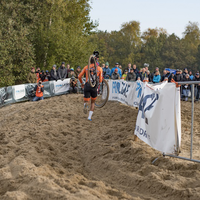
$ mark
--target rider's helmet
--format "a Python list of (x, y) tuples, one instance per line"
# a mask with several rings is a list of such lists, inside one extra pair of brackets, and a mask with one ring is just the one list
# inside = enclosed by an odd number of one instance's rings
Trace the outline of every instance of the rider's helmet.
[(149, 67), (149, 64), (148, 63), (144, 63), (144, 67)]

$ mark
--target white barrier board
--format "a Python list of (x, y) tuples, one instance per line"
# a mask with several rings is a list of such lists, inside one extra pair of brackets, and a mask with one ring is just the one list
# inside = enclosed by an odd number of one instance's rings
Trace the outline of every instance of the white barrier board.
[(128, 82), (121, 80), (110, 80), (109, 85), (110, 89), (109, 100), (119, 101), (120, 102), (132, 106), (138, 107), (138, 114), (134, 134), (138, 136), (142, 140), (153, 148), (160, 151), (164, 153), (169, 153), (173, 154), (176, 152), (178, 144), (180, 147), (181, 139), (181, 126), (180, 103), (180, 91), (176, 87), (175, 83), (170, 83), (164, 82), (160, 84), (154, 84), (142, 83), (141, 81), (133, 82)]
[(24, 98), (26, 94), (25, 91), (25, 85), (15, 85), (17, 86), (13, 86), (13, 96), (14, 100), (18, 100)]
[(70, 79), (65, 79), (62, 81), (63, 80), (54, 81), (54, 93), (56, 94), (63, 93), (69, 90), (70, 84)]
[(109, 80), (109, 90), (110, 92), (108, 101), (109, 100), (114, 101), (118, 101), (122, 103), (126, 104), (130, 106), (138, 107), (138, 104), (140, 100), (142, 92), (142, 88), (143, 82), (139, 81), (135, 82), (129, 82), (121, 80)]

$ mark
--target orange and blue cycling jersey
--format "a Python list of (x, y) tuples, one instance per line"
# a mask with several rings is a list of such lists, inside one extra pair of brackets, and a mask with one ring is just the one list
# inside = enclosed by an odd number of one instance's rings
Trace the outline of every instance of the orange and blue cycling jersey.
[[(79, 75), (78, 78), (81, 84), (83, 82), (82, 79), (82, 77), (85, 73), (86, 75), (86, 82), (88, 82), (88, 66), (89, 65), (85, 66)], [(99, 77), (99, 81), (101, 84), (102, 80), (102, 76), (103, 72), (101, 67), (97, 66), (97, 77)], [(94, 69), (93, 70), (95, 69), (94, 64), (90, 64), (90, 69)]]

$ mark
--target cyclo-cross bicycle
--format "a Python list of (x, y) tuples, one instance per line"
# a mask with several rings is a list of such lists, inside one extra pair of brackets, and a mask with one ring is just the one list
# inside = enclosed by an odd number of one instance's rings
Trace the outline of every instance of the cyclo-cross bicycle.
[[(95, 102), (95, 106), (99, 108), (101, 108), (107, 103), (109, 95), (109, 86), (106, 80), (103, 77), (102, 83), (99, 83), (97, 75), (97, 66), (96, 55), (92, 55), (89, 57), (88, 68), (88, 75), (89, 83), (91, 86), (92, 87), (97, 87), (97, 98)], [(92, 76), (90, 72), (91, 58), (94, 58), (95, 62), (94, 64), (95, 68), (93, 73), (94, 75), (94, 77)], [(96, 81), (91, 81), (94, 80)]]

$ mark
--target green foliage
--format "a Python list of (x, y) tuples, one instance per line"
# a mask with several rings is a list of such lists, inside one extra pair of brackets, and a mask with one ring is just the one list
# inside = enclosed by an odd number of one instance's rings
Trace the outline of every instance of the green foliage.
[(14, 2), (10, 1), (1, 1), (0, 6), (0, 11), (1, 9), (0, 15), (1, 19), (0, 24), (0, 40), (1, 44), (0, 53), (0, 61), (1, 59), (0, 68), (0, 75), (1, 77), (0, 86), (4, 86), (16, 84), (24, 82), (26, 79), (27, 73), (32, 65), (34, 67), (34, 51), (32, 43), (28, 37), (30, 28), (28, 20), (29, 16), (25, 18), (19, 15), (23, 13), (23, 11), (27, 7), (18, 1)]
[(96, 30), (98, 23), (91, 21), (89, 17), (90, 7), (89, 0), (0, 0), (0, 87), (15, 84), (25, 83), (27, 75), (31, 67), (39, 67), (44, 70), (50, 70), (53, 64), (60, 66), (62, 61), (69, 63), (72, 67), (83, 66), (87, 65), (89, 56), (97, 49), (100, 53), (99, 63), (109, 62), (111, 69), (117, 61), (125, 68), (129, 62), (138, 66), (138, 68), (143, 67), (144, 62), (150, 64), (149, 70), (153, 71), (157, 66), (161, 70), (167, 67), (184, 69), (182, 68), (187, 67), (192, 70), (200, 70), (200, 32), (198, 24), (189, 22), (185, 30), (183, 39), (178, 38), (175, 34), (170, 35), (162, 28), (149, 29), (141, 34), (139, 22), (133, 21), (122, 24), (121, 29), (110, 33)]

